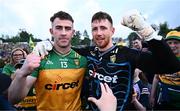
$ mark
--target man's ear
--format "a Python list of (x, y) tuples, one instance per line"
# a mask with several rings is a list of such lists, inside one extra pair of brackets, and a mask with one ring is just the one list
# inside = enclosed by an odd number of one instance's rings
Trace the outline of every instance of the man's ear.
[(52, 36), (53, 32), (52, 27), (51, 29), (50, 27), (49, 31), (51, 34)]
[(75, 34), (75, 30), (73, 30), (73, 36)]

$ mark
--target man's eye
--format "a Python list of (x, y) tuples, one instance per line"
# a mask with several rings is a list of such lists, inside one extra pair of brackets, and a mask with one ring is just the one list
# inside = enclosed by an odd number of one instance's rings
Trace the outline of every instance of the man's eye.
[(96, 28), (92, 28), (92, 31), (96, 31), (98, 29)]
[(65, 29), (69, 31), (69, 30), (73, 29), (70, 27), (66, 27)]
[(63, 28), (61, 26), (57, 26), (56, 29), (62, 30)]
[(100, 29), (102, 30), (106, 30), (107, 28), (103, 26), (101, 26)]

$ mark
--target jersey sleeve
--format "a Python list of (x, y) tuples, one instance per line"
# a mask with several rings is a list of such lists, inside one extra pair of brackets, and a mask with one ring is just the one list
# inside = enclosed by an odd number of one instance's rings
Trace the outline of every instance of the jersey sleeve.
[(180, 70), (180, 63), (179, 61), (171, 50), (170, 48), (164, 40), (159, 41), (157, 40), (150, 40), (152, 41), (148, 41), (149, 51), (151, 52), (136, 51), (136, 54), (134, 54), (134, 51), (132, 51), (128, 54), (132, 56), (128, 56), (131, 58), (135, 58), (135, 67), (139, 68), (140, 69), (145, 72), (153, 74), (157, 73), (161, 74), (166, 73), (172, 73), (176, 72)]
[(77, 48), (73, 47), (71, 48), (79, 54), (85, 57), (87, 57), (89, 53), (90, 47)]
[(3, 69), (2, 73), (7, 74), (5, 75), (11, 76), (12, 72), (11, 69), (12, 71), (12, 69), (9, 64), (8, 64), (4, 66)]

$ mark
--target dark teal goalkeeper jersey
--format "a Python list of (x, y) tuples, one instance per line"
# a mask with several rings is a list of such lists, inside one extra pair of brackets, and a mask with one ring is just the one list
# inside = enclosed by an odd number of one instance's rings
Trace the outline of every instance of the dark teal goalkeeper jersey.
[[(88, 75), (87, 75), (89, 79), (89, 96), (92, 96), (98, 98), (101, 96), (100, 84), (98, 83), (102, 82), (106, 82), (109, 85), (117, 99), (117, 111), (121, 111), (125, 109), (129, 101), (131, 95), (132, 85), (134, 70), (136, 68), (138, 68), (150, 74), (160, 73), (161, 74), (169, 72), (177, 72), (180, 68), (180, 64), (179, 62), (168, 46), (164, 41), (162, 41), (152, 40), (148, 42), (151, 53), (147, 52), (143, 52), (126, 47), (120, 46), (114, 46), (104, 52), (99, 51), (97, 47), (90, 47), (83, 49), (76, 49), (77, 52), (82, 55), (86, 57), (88, 61)], [(96, 106), (92, 104), (90, 105), (93, 110), (98, 110)]]

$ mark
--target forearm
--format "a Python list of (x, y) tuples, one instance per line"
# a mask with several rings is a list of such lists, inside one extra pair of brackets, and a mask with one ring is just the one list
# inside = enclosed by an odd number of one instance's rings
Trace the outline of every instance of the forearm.
[(146, 111), (146, 109), (136, 98), (133, 102), (134, 105), (138, 111)]
[(23, 99), (27, 94), (29, 90), (28, 89), (26, 82), (27, 78), (27, 76), (23, 76), (23, 72), (20, 70), (18, 70), (15, 72), (16, 76), (12, 82), (8, 90), (8, 97), (9, 101), (13, 104), (17, 103)]
[(151, 98), (155, 98), (158, 84), (159, 80), (157, 73), (155, 76), (154, 74), (154, 79), (153, 80), (151, 92), (150, 96)]

